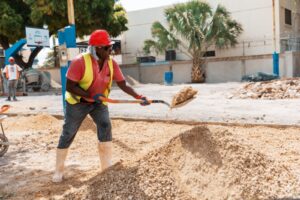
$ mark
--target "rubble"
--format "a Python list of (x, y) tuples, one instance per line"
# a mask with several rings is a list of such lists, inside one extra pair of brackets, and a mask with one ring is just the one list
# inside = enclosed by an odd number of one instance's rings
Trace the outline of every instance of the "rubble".
[(276, 99), (287, 99), (300, 98), (300, 78), (290, 78), (286, 79), (275, 80), (263, 82), (248, 83), (245, 85), (231, 96), (228, 98), (234, 98), (249, 99), (247, 98), (256, 99), (267, 99), (271, 100)]

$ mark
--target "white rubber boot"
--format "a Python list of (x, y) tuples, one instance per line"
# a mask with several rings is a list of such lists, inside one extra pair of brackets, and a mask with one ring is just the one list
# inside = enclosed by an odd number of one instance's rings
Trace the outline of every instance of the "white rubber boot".
[(101, 165), (101, 169), (102, 171), (111, 166), (112, 164), (112, 142), (99, 142), (98, 144), (99, 156)]
[(64, 163), (67, 155), (68, 149), (57, 149), (56, 154), (56, 167), (55, 172), (52, 178), (52, 182), (53, 182), (57, 183), (62, 182), (63, 178), (64, 167)]

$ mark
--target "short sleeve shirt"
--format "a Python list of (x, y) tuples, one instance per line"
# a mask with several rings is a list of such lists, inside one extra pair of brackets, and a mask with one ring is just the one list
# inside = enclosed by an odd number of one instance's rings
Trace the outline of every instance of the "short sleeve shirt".
[(11, 65), (11, 64), (7, 65), (6, 65), (3, 71), (4, 72), (6, 72), (7, 69), (8, 73), (8, 77), (9, 76), (8, 80), (16, 80), (18, 79), (18, 75), (17, 75), (21, 70), (22, 72), (22, 68), (19, 65), (15, 64)]
[[(100, 70), (98, 63), (91, 55), (92, 60), (93, 76), (93, 81), (91, 85), (88, 90), (91, 100), (94, 95), (99, 94), (103, 94), (105, 90), (109, 87), (110, 77), (110, 72), (108, 64), (108, 60), (105, 61), (102, 69)], [(67, 72), (67, 79), (68, 79), (75, 82), (79, 82), (82, 78), (84, 74), (85, 70), (85, 62), (82, 54), (73, 59)], [(118, 64), (113, 60), (113, 80), (117, 82), (125, 80), (124, 79), (124, 77)]]

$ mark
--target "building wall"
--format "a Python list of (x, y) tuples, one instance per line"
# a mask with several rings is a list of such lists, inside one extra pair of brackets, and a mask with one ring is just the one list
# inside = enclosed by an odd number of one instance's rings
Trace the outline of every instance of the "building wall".
[[(244, 75), (254, 74), (258, 72), (271, 73), (273, 72), (273, 67), (272, 54), (267, 54), (258, 56), (234, 57), (212, 58), (207, 59), (205, 66), (206, 74), (206, 82), (209, 83), (234, 82), (239, 82)], [(143, 66), (135, 65), (130, 72), (127, 65), (121, 65), (121, 68), (125, 76), (128, 75), (143, 83), (153, 83), (164, 84), (164, 73), (170, 70), (170, 65), (173, 72), (173, 81), (175, 84), (190, 83), (191, 79), (192, 61), (175, 61), (171, 63), (163, 65), (153, 65)], [(300, 52), (287, 52), (280, 55), (280, 64), (279, 71), (281, 77), (291, 77), (300, 76)], [(140, 66), (140, 76), (136, 77), (136, 73), (139, 69)]]
[[(281, 44), (280, 48), (281, 52), (290, 51), (300, 51), (300, 1), (298, 0), (280, 0), (280, 34)], [(286, 24), (285, 21), (285, 9), (287, 9), (291, 10), (292, 14), (291, 18), (292, 20), (292, 25)]]
[[(274, 52), (273, 37), (273, 21), (272, 0), (238, 0), (240, 1), (232, 0), (210, 0), (209, 2), (214, 8), (219, 4), (223, 5), (230, 11), (233, 18), (242, 24), (244, 30), (239, 39), (239, 44), (234, 47), (226, 49), (216, 49), (216, 57), (240, 56), (245, 55), (254, 55), (269, 54)], [(164, 10), (167, 6), (163, 7), (153, 8), (142, 10), (128, 12), (129, 30), (124, 33), (121, 38), (122, 42), (123, 64), (136, 63), (136, 56), (143, 56), (142, 48), (143, 46), (143, 42), (147, 39), (151, 39), (151, 27), (153, 22), (158, 20), (163, 24), (167, 24), (163, 14)], [(276, 3), (275, 9), (276, 33), (276, 43), (279, 50), (279, 43), (280, 45), (279, 34), (280, 36), (279, 21), (280, 16), (279, 7), (285, 6)], [(189, 60), (189, 58), (181, 52), (177, 50), (177, 60)], [(164, 55), (156, 55), (153, 52), (153, 56), (156, 56), (160, 61), (165, 59)]]
[[(300, 4), (299, 0), (280, 0), (280, 37), (299, 36), (300, 36)], [(292, 25), (289, 25), (285, 24), (285, 8), (286, 8), (292, 11)]]
[(293, 54), (293, 66), (292, 64), (293, 68), (293, 77), (300, 77), (300, 52), (293, 52), (294, 56)]
[(140, 78), (140, 66), (137, 64), (133, 64), (131, 65), (127, 65), (123, 67), (122, 66), (122, 71), (124, 75), (128, 75), (132, 78), (135, 79), (135, 80), (140, 82), (141, 81)]
[(191, 82), (192, 66), (192, 62), (188, 61), (184, 61), (186, 62), (182, 62), (172, 65), (173, 77), (173, 81), (176, 83), (187, 83)]
[(239, 43), (236, 47), (230, 48), (223, 50), (216, 50), (216, 56), (219, 57), (235, 56), (250, 55), (256, 55), (272, 53), (273, 51), (273, 42), (272, 38), (273, 34), (272, 17), (272, 0), (253, 0), (249, 1), (245, 0), (238, 1), (234, 0), (215, 0), (211, 1), (214, 5), (219, 4), (224, 6), (230, 11), (232, 18), (236, 20), (241, 23), (243, 28), (243, 32), (238, 39)]
[[(236, 82), (240, 82), (243, 75), (247, 75), (254, 74), (258, 72), (272, 73), (273, 66), (271, 53), (266, 55), (255, 56), (239, 57), (235, 57), (213, 58), (207, 59), (207, 62), (205, 66), (206, 72), (206, 83)], [(173, 74), (173, 81), (175, 84), (190, 83), (191, 81), (192, 61), (175, 61), (168, 64), (142, 66), (138, 64), (124, 65), (120, 66), (123, 73), (126, 78), (129, 76), (139, 82), (144, 83), (151, 83), (164, 84), (164, 76), (165, 72), (170, 70), (171, 67)], [(297, 76), (300, 77), (300, 52), (286, 52), (280, 55), (280, 77), (293, 77)], [(50, 69), (41, 69), (51, 73), (51, 78), (60, 84), (60, 68), (52, 68)]]
[(128, 25), (129, 30), (124, 33), (121, 37), (122, 55), (123, 55), (122, 60), (123, 64), (128, 64), (135, 63), (138, 56), (143, 56), (142, 49), (144, 40), (151, 38), (151, 31), (150, 31), (152, 23), (158, 19), (162, 23), (164, 23), (164, 17), (163, 12), (166, 7), (161, 7), (157, 8), (135, 11), (129, 12), (127, 13), (128, 21)]
[(284, 64), (286, 67), (286, 76), (289, 77), (300, 77), (300, 52), (285, 52), (285, 57)]
[(167, 71), (169, 71), (169, 65), (158, 65), (156, 66), (141, 66), (140, 71), (141, 69), (141, 74), (140, 79), (142, 83), (163, 83), (164, 81), (164, 73)]

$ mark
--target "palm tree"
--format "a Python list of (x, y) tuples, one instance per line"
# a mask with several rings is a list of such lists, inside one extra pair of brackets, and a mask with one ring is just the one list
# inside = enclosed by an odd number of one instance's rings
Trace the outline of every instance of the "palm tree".
[(191, 78), (193, 83), (205, 82), (205, 71), (203, 67), (205, 61), (204, 56), (206, 51), (211, 47), (224, 48), (229, 46), (233, 46), (238, 43), (237, 38), (242, 31), (243, 30), (240, 24), (232, 18), (226, 8), (219, 4), (215, 10), (207, 3), (197, 0), (193, 0), (189, 2), (176, 4), (165, 10), (165, 16), (167, 21), (168, 27), (163, 26), (160, 22), (154, 22), (151, 29), (153, 40), (145, 40), (143, 49), (146, 54), (151, 52), (151, 49), (157, 53), (162, 53), (168, 49), (179, 49), (189, 57), (192, 59), (193, 63)]

